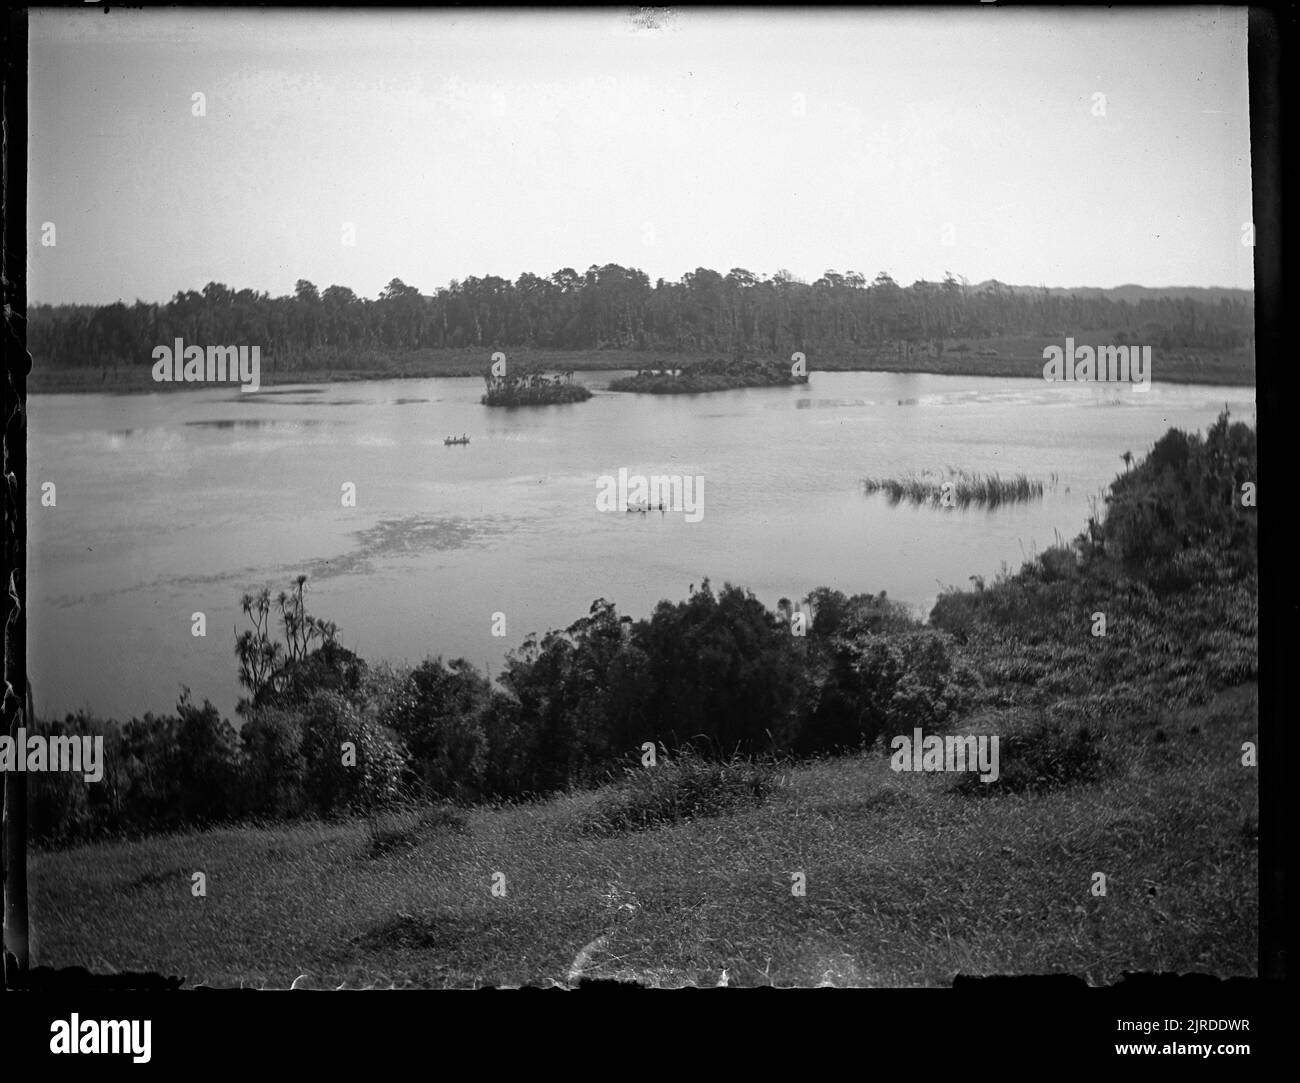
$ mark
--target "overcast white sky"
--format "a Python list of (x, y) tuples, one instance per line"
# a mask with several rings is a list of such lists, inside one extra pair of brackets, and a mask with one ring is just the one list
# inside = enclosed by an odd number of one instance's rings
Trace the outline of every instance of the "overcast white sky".
[[(428, 293), (454, 278), (619, 263), (673, 280), (698, 266), (769, 274), (782, 267), (811, 281), (827, 269), (890, 272), (902, 283), (954, 274), (1021, 284), (1252, 286), (1251, 249), (1241, 242), (1252, 208), (1244, 9), (1007, 9), (977, 4), (961, 10), (681, 12), (648, 29), (622, 9), (596, 12), (210, 11), (43, 10), (30, 13), (29, 299), (37, 302), (162, 300), (211, 280), (283, 294), (301, 277), (374, 296), (394, 275)], [(41, 246), (42, 223), (56, 224), (57, 245)], [(206, 117), (193, 116), (193, 94), (206, 95)], [(355, 224), (356, 245), (343, 245), (344, 223)]]

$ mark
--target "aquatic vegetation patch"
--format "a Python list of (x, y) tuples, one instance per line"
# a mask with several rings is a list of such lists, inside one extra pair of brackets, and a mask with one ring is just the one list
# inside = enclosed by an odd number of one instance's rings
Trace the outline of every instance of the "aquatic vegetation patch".
[(991, 508), (1008, 503), (1021, 503), (1043, 498), (1044, 483), (1021, 474), (1005, 478), (997, 474), (981, 474), (949, 469), (947, 476), (909, 475), (899, 478), (866, 478), (863, 483), (866, 494), (884, 493), (895, 506), (905, 501), (917, 506), (928, 504), (941, 507), (968, 507), (972, 505)]

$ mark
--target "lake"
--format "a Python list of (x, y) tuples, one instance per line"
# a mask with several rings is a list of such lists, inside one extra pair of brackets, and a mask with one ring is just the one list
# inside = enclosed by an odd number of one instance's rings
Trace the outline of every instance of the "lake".
[[(633, 617), (645, 616), (660, 599), (681, 600), (706, 577), (747, 587), (771, 607), (823, 584), (849, 593), (881, 590), (925, 613), (941, 589), (993, 574), (1084, 530), (1091, 504), (1120, 470), (1125, 449), (1139, 457), (1171, 426), (1202, 431), (1227, 404), (1236, 420), (1255, 422), (1254, 389), (1154, 384), (1144, 394), (1127, 387), (917, 374), (813, 372), (807, 385), (671, 397), (609, 393), (613, 373), (578, 374), (596, 394), (586, 403), (509, 411), (481, 407), (482, 379), (429, 379), (271, 387), (248, 395), (231, 388), (139, 395), (81, 394), (34, 396), (29, 401), (29, 673), (41, 717), (83, 708), (115, 718), (172, 710), (183, 683), (231, 716), (239, 693), (233, 635), (248, 625), (238, 605), (242, 592), (308, 575), (309, 611), (338, 623), (340, 642), (371, 662), (464, 656), (493, 672), (527, 634), (569, 625), (602, 596)], [(861, 489), (864, 476), (895, 476), (950, 468), (1042, 479), (1042, 500), (990, 510), (899, 506)], [(630, 474), (703, 478), (698, 513), (598, 511), (599, 478)], [(43, 482), (56, 483), (56, 506), (41, 506)], [(191, 635), (195, 612), (205, 614), (206, 637)], [(443, 437), (465, 433), (470, 445), (445, 447)], [(346, 485), (355, 486), (355, 507), (343, 505)]]

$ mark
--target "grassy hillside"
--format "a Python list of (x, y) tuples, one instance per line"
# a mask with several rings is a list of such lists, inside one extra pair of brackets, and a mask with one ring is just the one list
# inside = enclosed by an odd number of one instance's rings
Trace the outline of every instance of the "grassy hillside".
[[(212, 831), (40, 855), (31, 867), (33, 955), (44, 964), (164, 971), (196, 983), (286, 987), (304, 973), (311, 986), (545, 984), (598, 976), (667, 985), (716, 984), (725, 968), (731, 984), (946, 984), (958, 973), (1073, 973), (1102, 984), (1131, 969), (1251, 974), (1255, 969), (1257, 775), (1239, 764), (1240, 743), (1256, 736), (1256, 689), (1244, 685), (1198, 707), (1105, 729), (1118, 767), (1105, 782), (1033, 794), (964, 795), (946, 775), (895, 774), (882, 752), (816, 762), (781, 771), (775, 795), (760, 808), (605, 839), (579, 830), (599, 797), (590, 792), (535, 805), (471, 810), (421, 827), (414, 813), (376, 821)], [(1014, 709), (969, 719), (969, 731), (1015, 733), (1033, 723)], [(189, 878), (196, 869), (207, 873), (207, 898), (192, 898)], [(1108, 874), (1106, 898), (1088, 891), (1095, 871)], [(794, 871), (807, 874), (806, 897), (790, 894)], [(506, 873), (506, 897), (490, 894), (495, 871)], [(376, 855), (376, 830), (401, 835)]]

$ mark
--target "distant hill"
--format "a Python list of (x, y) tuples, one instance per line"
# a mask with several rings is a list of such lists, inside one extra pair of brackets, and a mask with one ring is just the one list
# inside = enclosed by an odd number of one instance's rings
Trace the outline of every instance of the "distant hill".
[[(1073, 296), (1090, 299), (1103, 298), (1135, 304), (1145, 300), (1190, 299), (1204, 303), (1217, 304), (1220, 300), (1241, 301), (1253, 305), (1254, 295), (1253, 290), (1219, 287), (1198, 287), (1184, 286), (1150, 287), (1133, 284), (1126, 284), (1111, 288), (1083, 286), (1075, 287), (1046, 287), (1049, 296)], [(988, 280), (972, 287), (976, 292), (994, 284), (1015, 294), (1041, 294), (1044, 288), (1040, 286), (1010, 285), (992, 280)]]

